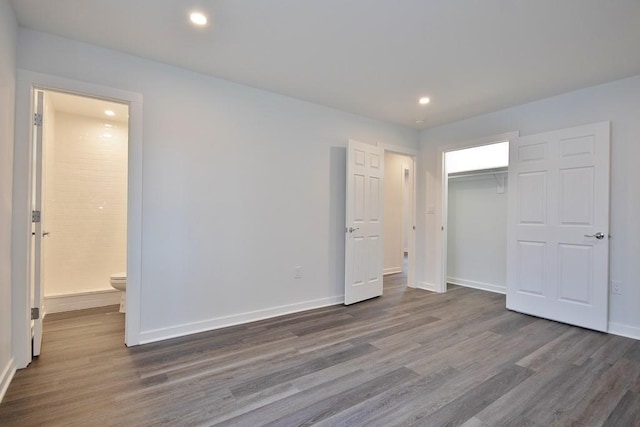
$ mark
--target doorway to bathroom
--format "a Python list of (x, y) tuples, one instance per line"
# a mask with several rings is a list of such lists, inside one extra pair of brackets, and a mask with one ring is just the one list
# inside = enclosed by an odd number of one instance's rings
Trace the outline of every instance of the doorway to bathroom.
[[(35, 194), (34, 172), (43, 156), (36, 156), (34, 141), (43, 133), (37, 125), (38, 114), (44, 119), (44, 111), (36, 108), (37, 92), (49, 91), (79, 95), (85, 98), (98, 99), (128, 106), (127, 200), (126, 243), (126, 316), (118, 315), (124, 323), (124, 343), (128, 346), (140, 345), (142, 254), (142, 170), (143, 148), (143, 95), (138, 92), (21, 69), (17, 74), (16, 83), (15, 134), (13, 186), (12, 250), (12, 342), (16, 369), (26, 368), (32, 361), (36, 348), (40, 351), (42, 335), (43, 316), (47, 311), (44, 302), (42, 286), (35, 286), (34, 273), (36, 265), (42, 267), (42, 261), (35, 262), (34, 253), (35, 245), (49, 242), (54, 234), (43, 236), (42, 222), (33, 222), (36, 204), (43, 200)], [(68, 313), (60, 313), (55, 316), (63, 316)]]
[[(126, 283), (127, 255), (127, 213), (129, 108), (126, 104), (51, 90), (34, 90), (35, 119), (33, 137), (32, 200), (33, 209), (32, 234), (33, 238), (31, 286), (34, 299), (42, 301), (41, 315), (112, 306), (114, 315), (124, 315), (126, 303), (122, 285)], [(34, 333), (33, 356), (40, 355), (40, 342), (37, 329)]]

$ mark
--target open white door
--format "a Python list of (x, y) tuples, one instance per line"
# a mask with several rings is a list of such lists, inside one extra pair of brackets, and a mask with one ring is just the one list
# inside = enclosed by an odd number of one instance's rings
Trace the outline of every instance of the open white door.
[(33, 148), (34, 158), (33, 181), (32, 216), (33, 230), (32, 235), (33, 239), (32, 264), (33, 269), (32, 274), (32, 337), (33, 341), (32, 356), (38, 356), (41, 352), (43, 312), (43, 285), (42, 281), (43, 265), (43, 242), (45, 234), (43, 228), (42, 216), (43, 184), (43, 125), (44, 95), (43, 91), (37, 91), (35, 97), (35, 114), (33, 124)]
[(347, 151), (346, 219), (345, 256), (345, 305), (351, 304), (382, 295), (383, 291), (383, 225), (382, 221), (383, 199), (384, 152), (382, 148), (355, 141), (349, 139)]
[(560, 130), (518, 138), (510, 142), (507, 277), (507, 309), (601, 331), (607, 331), (608, 300), (610, 123), (603, 122), (595, 124)]

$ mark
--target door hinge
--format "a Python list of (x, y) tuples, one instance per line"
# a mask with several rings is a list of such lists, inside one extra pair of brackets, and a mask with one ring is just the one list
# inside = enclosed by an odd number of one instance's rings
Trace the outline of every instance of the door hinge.
[(31, 320), (36, 320), (40, 318), (40, 309), (37, 307), (33, 307), (35, 308), (31, 308)]
[(35, 223), (39, 223), (41, 220), (41, 212), (36, 210), (32, 211), (32, 222)]
[(36, 113), (34, 113), (34, 120), (33, 124), (36, 126), (42, 126), (43, 118), (42, 119), (42, 114)]

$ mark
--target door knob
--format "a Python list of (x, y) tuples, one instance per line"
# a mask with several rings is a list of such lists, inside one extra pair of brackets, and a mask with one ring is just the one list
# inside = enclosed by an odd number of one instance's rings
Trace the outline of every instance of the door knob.
[(355, 231), (360, 229), (358, 228), (356, 228), (350, 227), (346, 230), (350, 233), (353, 233)]
[(47, 231), (43, 232), (42, 231), (42, 236), (44, 237), (49, 235), (51, 233)]
[(593, 235), (584, 235), (584, 237), (595, 237), (595, 238), (600, 240), (604, 238), (605, 236), (605, 234), (601, 232), (598, 232)]

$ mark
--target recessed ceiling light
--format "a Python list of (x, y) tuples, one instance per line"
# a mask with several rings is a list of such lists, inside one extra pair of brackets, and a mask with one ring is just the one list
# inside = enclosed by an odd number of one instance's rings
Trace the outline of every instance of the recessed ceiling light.
[(427, 97), (423, 97), (419, 99), (419, 104), (421, 105), (425, 105), (429, 103), (430, 101), (431, 100)]
[(106, 110), (105, 109), (104, 114), (111, 117), (115, 116), (115, 112), (111, 110)]
[(104, 133), (101, 135), (105, 138), (112, 138), (112, 134), (108, 133)]
[(415, 121), (416, 124), (420, 124), (424, 123), (424, 120), (420, 119), (419, 119)]
[(207, 24), (207, 18), (203, 13), (199, 12), (194, 12), (190, 14), (190, 19), (193, 24), (197, 25), (202, 26)]
[(113, 127), (112, 126), (112, 124), (106, 123), (105, 122), (104, 127), (109, 128)]

